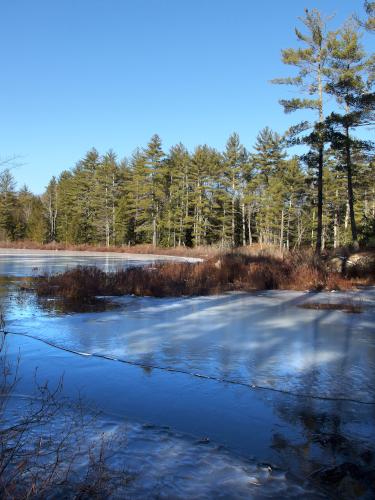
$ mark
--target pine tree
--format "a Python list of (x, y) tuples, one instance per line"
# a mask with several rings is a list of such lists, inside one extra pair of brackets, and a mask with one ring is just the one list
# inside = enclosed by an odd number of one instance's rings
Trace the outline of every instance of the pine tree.
[(150, 222), (150, 214), (152, 210), (152, 188), (149, 170), (146, 164), (146, 158), (144, 152), (138, 149), (133, 154), (130, 163), (130, 169), (131, 175), (128, 207), (130, 219), (131, 233), (133, 237), (133, 243), (140, 243), (148, 240), (148, 237), (152, 230)]
[(172, 246), (186, 244), (186, 232), (188, 229), (190, 221), (189, 210), (189, 198), (190, 190), (189, 188), (190, 180), (189, 176), (190, 156), (186, 148), (181, 143), (171, 148), (166, 162), (167, 186), (167, 191), (165, 213), (166, 237), (165, 242), (167, 246), (174, 245)]
[(130, 163), (126, 158), (119, 162), (117, 171), (115, 196), (116, 200), (114, 231), (114, 242), (116, 245), (121, 244), (126, 244), (135, 243), (135, 233), (132, 198), (132, 187), (133, 178)]
[(58, 184), (55, 176), (53, 176), (47, 187), (45, 192), (42, 197), (42, 201), (47, 215), (48, 223), (48, 241), (55, 241), (57, 236), (57, 227), (58, 205)]
[(26, 237), (31, 240), (40, 243), (45, 243), (48, 230), (47, 221), (44, 210), (43, 204), (40, 198), (34, 195), (31, 202), (31, 210), (27, 226), (26, 233)]
[(364, 21), (359, 18), (356, 16), (357, 23), (366, 30), (371, 33), (375, 33), (375, 2), (366, 0), (364, 3), (364, 7), (367, 17)]
[(108, 247), (115, 241), (116, 215), (118, 195), (118, 170), (116, 156), (113, 151), (109, 151), (100, 161), (95, 171), (95, 177), (94, 190), (92, 194), (92, 199), (94, 200), (93, 209), (95, 213), (95, 223), (97, 238)]
[(34, 196), (32, 192), (28, 188), (25, 184), (17, 194), (18, 205), (19, 207), (18, 213), (16, 216), (18, 229), (17, 230), (18, 235), (17, 238), (20, 239), (25, 239), (27, 230), (33, 207)]
[[(259, 244), (267, 243), (265, 244), (275, 243), (277, 229), (274, 223), (275, 214), (274, 213), (275, 206), (279, 190), (275, 188), (275, 179), (282, 170), (282, 164), (285, 159), (286, 154), (283, 148), (282, 138), (267, 127), (259, 131), (254, 148), (256, 152), (251, 155), (251, 160), (253, 172), (253, 178), (251, 184), (251, 188), (255, 196), (256, 202), (256, 227)], [(278, 183), (282, 180), (278, 177), (277, 181)]]
[[(233, 247), (239, 244), (239, 238), (237, 237), (239, 220), (239, 207), (244, 205), (242, 189), (242, 181), (247, 160), (247, 153), (244, 147), (240, 142), (239, 134), (233, 133), (229, 138), (226, 145), (226, 149), (224, 153), (224, 164), (225, 186), (230, 198), (230, 232), (231, 244)], [(244, 219), (244, 210), (242, 210), (241, 214)], [(243, 227), (244, 221), (243, 219), (241, 226)]]
[[(272, 83), (294, 85), (302, 92), (312, 97), (302, 99), (298, 98), (280, 101), (286, 113), (302, 109), (311, 109), (317, 112), (317, 121), (313, 124), (314, 132), (305, 140), (316, 152), (316, 160), (318, 173), (317, 182), (318, 195), (317, 204), (318, 211), (317, 222), (317, 235), (316, 248), (317, 252), (321, 252), (322, 242), (323, 188), (324, 138), (324, 114), (323, 105), (324, 79), (330, 71), (327, 64), (328, 48), (328, 36), (326, 32), (326, 24), (319, 11), (306, 9), (304, 18), (300, 18), (307, 30), (307, 35), (296, 29), (295, 30), (298, 41), (303, 42), (306, 47), (297, 49), (289, 48), (282, 51), (283, 63), (294, 66), (298, 69), (297, 77), (275, 79)], [(306, 130), (307, 123), (302, 129), (297, 128), (298, 131)]]
[(375, 95), (370, 93), (372, 81), (366, 78), (372, 66), (372, 60), (368, 59), (359, 41), (359, 35), (358, 31), (352, 22), (348, 22), (337, 34), (331, 34), (328, 45), (329, 49), (331, 71), (329, 81), (327, 85), (327, 91), (336, 97), (337, 102), (344, 108), (344, 114), (332, 113), (326, 121), (331, 128), (331, 143), (334, 148), (341, 150), (347, 176), (347, 192), (353, 245), (358, 248), (358, 237), (354, 206), (353, 176), (352, 149), (361, 147), (370, 148), (369, 144), (355, 139), (351, 134), (351, 130), (369, 121), (374, 113)]
[(326, 152), (327, 159), (325, 172), (326, 200), (324, 210), (325, 232), (325, 243), (330, 246), (336, 248), (348, 242), (348, 229), (349, 213), (347, 199), (347, 193), (345, 176), (345, 172), (337, 151), (331, 149)]
[(222, 235), (223, 219), (226, 215), (223, 210), (220, 195), (215, 197), (215, 192), (217, 187), (217, 180), (222, 170), (222, 156), (213, 148), (204, 145), (196, 147), (191, 159), (191, 202), (192, 238), (194, 246), (198, 246), (222, 240)]
[(15, 191), (15, 183), (14, 178), (9, 169), (4, 169), (0, 174), (0, 236), (1, 240), (13, 240), (15, 237), (16, 228), (15, 213), (16, 203), (17, 203)]
[(144, 152), (145, 156), (145, 165), (148, 171), (148, 175), (150, 188), (150, 202), (148, 207), (152, 228), (152, 242), (153, 246), (157, 246), (160, 234), (164, 196), (165, 192), (166, 173), (165, 170), (164, 155), (160, 138), (157, 134), (153, 135)]
[[(289, 250), (292, 245), (299, 248), (303, 242), (306, 229), (306, 217), (307, 213), (306, 204), (307, 197), (306, 188), (306, 176), (302, 169), (301, 162), (297, 156), (282, 162), (283, 172), (282, 170), (283, 200), (283, 207), (284, 213), (282, 217), (285, 227), (280, 229), (280, 246), (284, 246)], [(282, 235), (285, 235), (285, 244)]]
[(57, 205), (56, 209), (58, 216), (56, 220), (56, 237), (57, 241), (67, 244), (72, 243), (77, 243), (77, 228), (79, 225), (79, 221), (77, 221), (77, 214), (76, 205), (77, 199), (75, 184), (75, 177), (72, 172), (67, 171), (63, 171), (59, 177), (57, 187)]

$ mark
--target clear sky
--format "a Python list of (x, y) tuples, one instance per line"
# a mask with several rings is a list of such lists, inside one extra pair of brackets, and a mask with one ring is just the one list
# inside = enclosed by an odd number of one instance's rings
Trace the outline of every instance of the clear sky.
[[(287, 89), (269, 84), (271, 78), (290, 75), (290, 69), (280, 62), (280, 49), (296, 45), (294, 28), (305, 7), (316, 8), (327, 14), (336, 14), (331, 27), (336, 27), (353, 11), (363, 14), (363, 0), (32, 0), (0, 0), (0, 36), (1, 58), (0, 97), (0, 158), (18, 155), (21, 165), (13, 170), (19, 186), (25, 183), (36, 193), (41, 193), (51, 177), (72, 166), (93, 146), (102, 153), (111, 148), (121, 156), (129, 156), (136, 146), (145, 146), (151, 135), (158, 132), (166, 149), (180, 140), (190, 149), (203, 142), (222, 150), (230, 133), (237, 130), (245, 146), (251, 147), (259, 130), (267, 125), (280, 132), (296, 120), (296, 116), (284, 115), (277, 99), (287, 96)], [(369, 51), (372, 40), (368, 36), (364, 40)]]

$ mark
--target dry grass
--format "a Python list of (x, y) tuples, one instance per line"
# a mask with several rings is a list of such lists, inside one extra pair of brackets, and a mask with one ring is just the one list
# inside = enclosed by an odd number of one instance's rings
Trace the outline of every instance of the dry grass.
[(88, 267), (79, 267), (57, 275), (39, 277), (35, 284), (37, 294), (41, 297), (52, 296), (61, 297), (70, 301), (78, 300), (82, 302), (89, 301), (96, 296), (124, 295), (131, 294), (141, 296), (170, 297), (215, 294), (231, 291), (247, 291), (276, 289), (299, 290), (349, 289), (359, 283), (344, 277), (338, 273), (328, 271), (323, 262), (307, 252), (298, 252), (276, 257), (267, 255), (248, 255), (240, 253), (229, 253), (199, 263), (171, 262), (142, 267), (135, 267), (110, 273), (106, 273), (96, 268)]
[(27, 250), (47, 250), (70, 251), (85, 252), (83, 251), (118, 253), (164, 255), (210, 259), (215, 258), (232, 253), (244, 255), (259, 256), (268, 256), (277, 258), (281, 258), (290, 253), (286, 249), (281, 250), (278, 245), (265, 245), (255, 244), (239, 247), (229, 250), (218, 245), (212, 245), (192, 247), (181, 246), (169, 247), (154, 246), (150, 244), (128, 245), (106, 247), (106, 246), (84, 244), (80, 245), (66, 244), (54, 242), (46, 244), (42, 244), (29, 240), (21, 240), (12, 242), (0, 242), (0, 248), (18, 249)]
[(53, 242), (46, 244), (42, 244), (28, 240), (21, 240), (13, 242), (0, 242), (0, 248), (22, 249), (39, 250), (56, 250), (83, 251), (104, 252), (119, 253), (142, 254), (152, 254), (190, 257), (209, 258), (222, 253), (221, 247), (211, 246), (203, 246), (191, 248), (182, 246), (178, 247), (155, 247), (150, 244), (146, 244), (130, 246), (126, 245), (120, 246), (111, 246), (109, 247), (97, 245), (89, 245), (85, 244), (79, 245), (73, 245)]
[(361, 305), (352, 303), (317, 303), (310, 302), (302, 304), (298, 306), (305, 309), (320, 310), (337, 310), (342, 311), (348, 313), (360, 313), (364, 310)]

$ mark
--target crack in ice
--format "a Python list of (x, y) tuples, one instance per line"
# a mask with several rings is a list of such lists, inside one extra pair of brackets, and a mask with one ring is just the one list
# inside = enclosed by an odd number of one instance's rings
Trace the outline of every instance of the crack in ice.
[(64, 347), (47, 340), (27, 333), (21, 332), (6, 331), (4, 334), (18, 335), (33, 339), (60, 350), (85, 357), (91, 357), (115, 361), (130, 365), (148, 369), (155, 369), (169, 372), (182, 374), (213, 381), (245, 387), (249, 389), (256, 389), (266, 391), (270, 391), (296, 397), (327, 401), (340, 401), (366, 405), (375, 405), (375, 401), (364, 401), (359, 399), (342, 397), (326, 396), (321, 396), (305, 393), (298, 393), (291, 391), (253, 384), (251, 384), (244, 382), (197, 373), (177, 368), (148, 364), (136, 361), (113, 357), (108, 355), (96, 353), (87, 353)]

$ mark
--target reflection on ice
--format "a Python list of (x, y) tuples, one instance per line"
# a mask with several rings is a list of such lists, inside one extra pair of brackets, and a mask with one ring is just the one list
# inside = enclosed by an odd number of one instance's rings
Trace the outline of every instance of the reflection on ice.
[[(39, 440), (42, 435), (47, 443), (49, 434), (65, 436), (64, 455), (68, 460), (74, 452), (74, 479), (78, 482), (85, 480), (89, 463), (85, 450), (91, 448), (93, 454), (102, 442), (106, 443), (103, 454), (105, 459), (107, 490), (110, 498), (155, 499), (163, 498), (178, 499), (200, 499), (297, 498), (302, 497), (308, 499), (325, 498), (321, 491), (309, 484), (303, 484), (281, 469), (268, 463), (257, 462), (229, 452), (225, 447), (172, 430), (167, 427), (131, 422), (122, 423), (104, 415), (93, 416), (88, 411), (83, 425), (70, 435), (67, 431), (67, 427), (74, 419), (77, 413), (73, 408), (65, 410), (64, 419), (53, 415), (48, 422), (48, 428), (35, 426), (26, 438)], [(22, 413), (25, 401), (21, 399), (13, 399), (7, 416), (12, 419), (12, 413), (18, 418)], [(64, 485), (55, 497), (74, 498), (64, 490)], [(119, 481), (117, 471), (123, 471), (127, 481)], [(87, 444), (77, 452), (77, 439)]]
[[(337, 401), (326, 401), (297, 397), (266, 391), (253, 391), (243, 387), (195, 378), (188, 375), (157, 370), (141, 370), (137, 367), (92, 357), (83, 357), (59, 350), (25, 337), (8, 335), (8, 354), (14, 359), (21, 353), (21, 379), (17, 389), (20, 395), (30, 394), (33, 386), (33, 370), (38, 366), (38, 381), (48, 379), (53, 386), (64, 372), (64, 392), (74, 398), (78, 390), (96, 407), (104, 412), (106, 419), (146, 421), (155, 424), (155, 434), (137, 425), (136, 439), (131, 438), (119, 457), (137, 476), (137, 481), (130, 486), (135, 498), (147, 497), (148, 488), (162, 488), (160, 481), (164, 484), (172, 498), (195, 498), (202, 493), (202, 498), (218, 498), (220, 487), (224, 493), (223, 498), (228, 498), (229, 488), (233, 488), (230, 498), (292, 497), (299, 492), (303, 498), (308, 498), (303, 479), (320, 470), (345, 460), (358, 464), (362, 456), (374, 456), (375, 432), (373, 406)], [(284, 473), (272, 467), (272, 474), (265, 474), (268, 466), (258, 468), (257, 464), (264, 461), (292, 471), (299, 480), (295, 483)], [(182, 433), (180, 437), (161, 429), (163, 425)], [(199, 438), (209, 436), (209, 444), (198, 444)], [(314, 490), (310, 498), (319, 498), (319, 491)], [(238, 452), (251, 461), (236, 458)], [(217, 445), (222, 444), (228, 448), (228, 453)], [(365, 479), (370, 473), (365, 469)]]
[(375, 290), (356, 292), (355, 298), (363, 304), (365, 312), (351, 316), (341, 311), (300, 309), (297, 305), (304, 301), (317, 301), (340, 300), (340, 293), (311, 294), (302, 292), (266, 292), (255, 294), (230, 294), (218, 296), (177, 299), (162, 299), (129, 297), (113, 299), (119, 308), (106, 312), (53, 316), (42, 310), (32, 298), (24, 303), (22, 309), (15, 305), (7, 316), (12, 331), (24, 331), (68, 349), (107, 356), (150, 366), (167, 367), (245, 383), (318, 396), (348, 398), (352, 397), (369, 402), (374, 400), (372, 377), (375, 371), (375, 340), (372, 322), (374, 316)]
[(213, 498), (217, 499), (238, 498), (297, 498), (301, 495), (305, 498), (324, 498), (318, 492), (302, 486), (287, 477), (283, 471), (271, 468), (266, 464), (258, 464), (230, 455), (224, 450), (210, 444), (206, 445), (200, 445), (185, 439), (166, 430), (140, 428), (136, 426), (129, 426), (128, 431), (129, 437), (127, 453), (131, 472), (135, 473), (137, 480), (126, 489), (132, 498), (189, 498), (200, 499)]

